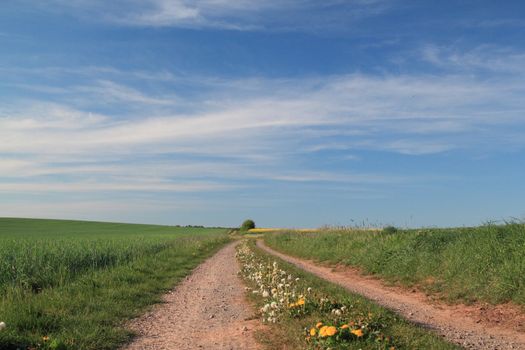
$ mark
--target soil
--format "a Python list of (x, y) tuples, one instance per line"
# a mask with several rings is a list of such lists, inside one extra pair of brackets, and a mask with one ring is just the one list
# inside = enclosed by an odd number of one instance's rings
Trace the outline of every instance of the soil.
[(523, 331), (525, 322), (525, 316), (522, 310), (514, 305), (451, 305), (431, 299), (424, 293), (416, 289), (409, 290), (399, 287), (388, 286), (376, 278), (369, 276), (363, 276), (357, 269), (349, 268), (322, 266), (314, 262), (286, 255), (269, 248), (259, 239), (256, 244), (263, 250), (297, 266), (302, 269), (328, 281), (339, 285), (354, 293), (359, 294), (401, 315), (405, 318), (440, 335), (449, 341), (467, 349), (525, 349), (525, 335)]
[(260, 349), (254, 338), (254, 333), (260, 326), (258, 319), (254, 315), (254, 311), (251, 305), (245, 300), (245, 289), (238, 275), (239, 265), (235, 257), (235, 242), (226, 246), (195, 269), (192, 274), (164, 296), (164, 302), (156, 306), (152, 310), (131, 323), (130, 328), (138, 334), (137, 338), (123, 349), (135, 350), (144, 349), (167, 350), (197, 349), (240, 350)]

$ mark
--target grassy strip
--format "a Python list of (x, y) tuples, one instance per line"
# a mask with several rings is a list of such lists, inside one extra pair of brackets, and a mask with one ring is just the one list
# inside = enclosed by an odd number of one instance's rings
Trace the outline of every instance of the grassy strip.
[[(106, 224), (94, 223), (74, 224), (86, 231), (81, 233), (73, 231), (67, 234), (67, 223), (61, 222), (54, 225), (45, 222), (48, 226), (49, 231), (31, 232), (28, 228), (20, 229), (19, 238), (15, 239), (7, 234), (0, 236), (0, 242), (10, 242), (11, 247), (27, 246), (29, 239), (39, 236), (31, 250), (19, 250), (13, 254), (22, 268), (16, 270), (24, 272), (4, 284), (0, 302), (0, 321), (6, 322), (6, 328), (0, 331), (0, 349), (114, 349), (131, 339), (132, 333), (125, 328), (125, 321), (141, 314), (147, 306), (160, 301), (161, 295), (171, 288), (201, 262), (229, 240), (223, 230), (206, 232), (202, 230), (184, 234), (188, 229), (178, 229), (156, 226), (121, 225), (112, 232), (103, 230)], [(91, 250), (93, 262), (105, 258), (108, 264), (89, 264), (90, 259), (82, 260), (87, 263), (73, 275), (70, 270), (75, 258), (61, 260), (61, 254), (86, 256), (79, 247), (98, 247)], [(34, 290), (23, 281), (36, 277), (28, 272), (36, 273), (49, 270), (47, 278), (68, 277), (57, 281), (48, 282), (42, 289)], [(27, 252), (31, 256), (38, 257), (32, 250), (38, 250), (40, 240), (54, 252), (43, 257), (33, 271), (24, 266), (32, 259), (22, 254)], [(65, 275), (59, 274), (52, 269), (46, 269), (46, 264), (57, 264), (57, 260), (63, 264), (58, 266)], [(107, 236), (107, 243), (111, 250), (104, 243), (104, 231)]]
[(269, 235), (265, 236), (265, 242), (275, 249), (294, 256), (337, 264), (339, 263), (360, 267), (365, 273), (376, 274), (391, 282), (412, 286), (416, 285), (428, 292), (436, 294), (449, 301), (504, 303), (510, 301), (525, 306), (525, 224), (508, 224), (506, 225), (489, 225), (472, 228), (404, 230), (393, 233), (349, 230), (341, 231), (309, 233), (288, 233)]
[[(277, 312), (277, 316), (273, 316), (262, 310), (262, 317), (270, 320), (268, 329), (259, 335), (259, 339), (267, 349), (420, 349), (456, 349), (456, 346), (446, 342), (439, 337), (406, 321), (400, 317), (360, 296), (351, 293), (342, 288), (303, 271), (275, 257), (271, 256), (257, 248), (252, 242), (249, 247), (259, 262), (254, 266), (271, 266), (275, 260), (280, 268), (293, 276), (290, 280), (291, 287), (298, 295), (294, 295), (292, 299), (301, 299), (301, 295), (305, 296), (304, 305), (299, 301), (289, 305), (293, 306)], [(269, 297), (263, 298), (260, 284), (246, 278), (247, 284), (256, 292), (250, 292), (250, 296), (258, 306), (262, 308), (273, 300), (281, 298), (271, 292)], [(337, 327), (337, 333), (331, 337), (319, 338), (319, 329), (314, 326), (319, 322), (328, 325), (333, 325)], [(363, 326), (364, 336), (351, 335), (350, 330), (356, 331)], [(309, 330), (315, 328), (315, 335), (308, 338)], [(335, 309), (344, 310), (340, 315), (333, 313)], [(345, 330), (340, 327), (345, 323), (351, 327)], [(277, 322), (273, 323), (272, 317), (276, 317)]]

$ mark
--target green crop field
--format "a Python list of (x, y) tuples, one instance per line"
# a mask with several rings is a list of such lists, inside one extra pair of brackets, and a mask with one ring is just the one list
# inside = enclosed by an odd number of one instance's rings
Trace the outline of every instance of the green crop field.
[(504, 303), (510, 301), (520, 305), (525, 305), (525, 225), (520, 223), (512, 223), (504, 225), (487, 225), (470, 228), (401, 230), (395, 232), (378, 232), (359, 230), (339, 230), (308, 233), (293, 232), (269, 234), (265, 236), (266, 243), (273, 248), (292, 255), (334, 264), (340, 263), (361, 268), (365, 273), (374, 274), (392, 282), (412, 286), (416, 285), (427, 291), (450, 301)]
[(0, 334), (0, 349), (112, 349), (129, 340), (132, 334), (125, 327), (125, 321), (142, 313), (147, 306), (159, 301), (160, 295), (170, 288), (203, 260), (228, 241), (226, 229), (216, 229), (69, 221), (17, 219), (0, 219), (0, 322), (5, 322), (6, 328)]

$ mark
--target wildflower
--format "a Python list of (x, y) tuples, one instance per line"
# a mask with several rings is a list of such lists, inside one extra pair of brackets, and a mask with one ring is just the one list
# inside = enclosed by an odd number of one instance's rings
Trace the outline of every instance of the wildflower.
[(343, 329), (347, 329), (350, 327), (346, 324), (345, 324), (339, 328)]
[(322, 327), (323, 325), (323, 323), (322, 322), (318, 322), (316, 325), (316, 329), (317, 327), (318, 329)]
[(49, 336), (45, 335), (47, 336), (43, 336), (42, 338), (43, 342), (47, 342), (49, 340)]
[(310, 288), (309, 286), (307, 289), (308, 292), (311, 292), (312, 290), (311, 286)]
[(319, 331), (319, 337), (326, 337), (327, 335), (326, 336), (326, 331), (328, 327), (329, 326), (322, 326)]
[(315, 328), (311, 328), (309, 332), (310, 336), (315, 336), (317, 331), (316, 330)]
[(362, 330), (360, 329), (356, 329), (358, 330), (353, 330), (350, 332), (358, 337), (362, 337), (364, 335)]
[(297, 302), (296, 304), (297, 306), (301, 306), (305, 304), (305, 300), (304, 298), (300, 298)]
[(1, 331), (6, 328), (6, 326), (5, 322), (0, 322), (0, 331)]
[(300, 279), (301, 278), (296, 278), (295, 280), (297, 283)]
[(328, 336), (332, 336), (336, 334), (337, 332), (337, 328), (333, 326), (330, 326), (326, 328), (325, 334)]

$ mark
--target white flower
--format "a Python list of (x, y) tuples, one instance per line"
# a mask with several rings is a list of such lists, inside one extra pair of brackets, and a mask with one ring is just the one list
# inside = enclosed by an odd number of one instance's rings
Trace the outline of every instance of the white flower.
[(310, 288), (309, 286), (307, 289), (308, 292), (311, 292), (312, 290), (311, 286)]
[(5, 322), (0, 322), (0, 331), (1, 331), (6, 328), (6, 326)]
[(300, 280), (300, 278), (296, 278), (295, 280), (296, 282)]
[(269, 295), (268, 291), (264, 290), (262, 294), (263, 298), (265, 298), (269, 297)]

